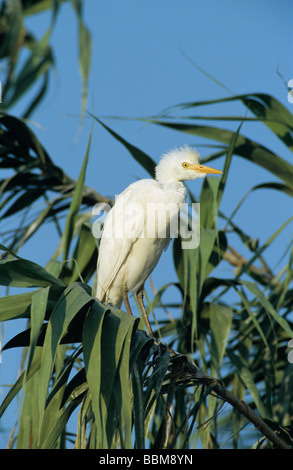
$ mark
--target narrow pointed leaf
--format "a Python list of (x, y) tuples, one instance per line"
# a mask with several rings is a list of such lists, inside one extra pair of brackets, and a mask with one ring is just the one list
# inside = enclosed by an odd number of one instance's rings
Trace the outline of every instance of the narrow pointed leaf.
[(280, 315), (279, 312), (276, 311), (274, 307), (271, 303), (260, 290), (256, 283), (251, 282), (247, 281), (242, 281), (242, 284), (246, 286), (255, 296), (268, 313), (284, 330), (292, 339), (293, 337), (293, 331), (285, 318)]
[(68, 259), (70, 247), (73, 235), (75, 225), (81, 205), (83, 194), (85, 182), (85, 177), (88, 160), (92, 134), (92, 128), (91, 131), (88, 143), (86, 154), (83, 163), (81, 171), (75, 189), (71, 204), (70, 205), (69, 212), (66, 221), (64, 236), (64, 240), (63, 261)]
[(25, 259), (21, 259), (0, 261), (0, 285), (18, 287), (45, 287), (51, 285), (64, 286), (63, 282), (52, 275), (39, 265), (31, 261)]
[(151, 177), (154, 177), (155, 169), (155, 162), (145, 153), (133, 145), (128, 142), (117, 133), (110, 128), (101, 121), (97, 117), (93, 116), (96, 121), (103, 127), (118, 141), (124, 146), (138, 163), (149, 173)]

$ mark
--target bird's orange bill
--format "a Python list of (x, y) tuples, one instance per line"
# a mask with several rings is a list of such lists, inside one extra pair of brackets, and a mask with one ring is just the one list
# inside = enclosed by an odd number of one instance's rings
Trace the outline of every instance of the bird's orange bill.
[(205, 166), (198, 163), (196, 164), (191, 164), (189, 167), (189, 169), (193, 170), (198, 173), (211, 174), (222, 174), (223, 172), (219, 170), (206, 166)]

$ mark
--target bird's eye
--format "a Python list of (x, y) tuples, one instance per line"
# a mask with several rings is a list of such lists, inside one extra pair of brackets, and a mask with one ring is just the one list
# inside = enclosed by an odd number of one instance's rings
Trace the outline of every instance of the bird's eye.
[(185, 162), (181, 165), (185, 168), (189, 167), (188, 166), (188, 163), (186, 162)]

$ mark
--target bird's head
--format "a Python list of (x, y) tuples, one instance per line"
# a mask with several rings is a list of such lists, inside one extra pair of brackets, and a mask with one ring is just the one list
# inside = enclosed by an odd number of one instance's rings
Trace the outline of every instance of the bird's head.
[(199, 154), (193, 149), (187, 146), (185, 146), (178, 149), (174, 149), (167, 154), (163, 155), (160, 161), (156, 167), (156, 180), (163, 184), (170, 182), (186, 181), (204, 177), (208, 174), (222, 174), (222, 171), (199, 164)]

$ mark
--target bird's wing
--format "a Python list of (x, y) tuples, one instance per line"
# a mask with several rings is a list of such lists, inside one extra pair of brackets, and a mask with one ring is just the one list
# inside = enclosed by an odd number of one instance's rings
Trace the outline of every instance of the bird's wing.
[(135, 241), (143, 234), (144, 224), (144, 213), (136, 202), (136, 186), (138, 182), (132, 184), (124, 191), (117, 198), (113, 207), (107, 216), (105, 222), (102, 237), (100, 243), (99, 249), (97, 289), (97, 297), (102, 300), (127, 257)]

